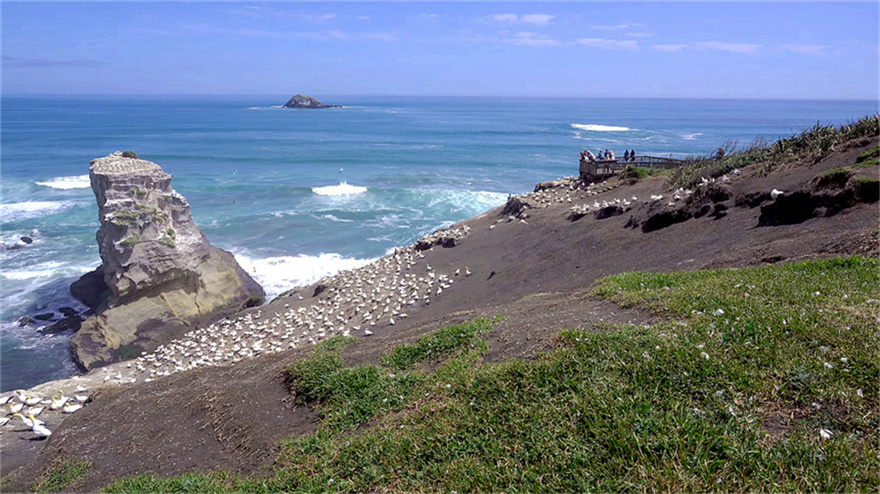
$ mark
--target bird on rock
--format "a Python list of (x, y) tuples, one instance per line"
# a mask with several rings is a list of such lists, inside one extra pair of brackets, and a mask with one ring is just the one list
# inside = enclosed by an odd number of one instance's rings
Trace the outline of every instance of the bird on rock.
[(29, 416), (34, 423), (32, 429), (37, 438), (45, 438), (51, 435), (53, 433), (47, 428), (41, 424), (36, 422), (36, 420), (33, 416)]
[(26, 427), (30, 427), (33, 428), (34, 424), (43, 425), (46, 423), (41, 420), (37, 419), (32, 416), (29, 418), (19, 413), (13, 415), (13, 417), (17, 416), (21, 418), (22, 422)]

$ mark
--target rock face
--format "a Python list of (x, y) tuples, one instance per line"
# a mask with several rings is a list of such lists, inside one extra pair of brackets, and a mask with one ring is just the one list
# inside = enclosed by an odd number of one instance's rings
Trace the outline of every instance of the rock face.
[(326, 105), (314, 98), (305, 95), (297, 94), (288, 100), (284, 107), (291, 108), (305, 108), (309, 109), (314, 108), (329, 108), (340, 107), (337, 105)]
[(100, 227), (96, 235), (103, 264), (94, 272), (85, 275), (71, 286), (71, 293), (96, 310), (96, 315), (83, 321), (81, 329), (71, 340), (72, 353), (80, 366), (86, 369), (102, 366), (145, 351), (150, 351), (200, 325), (246, 307), (262, 303), (264, 291), (238, 264), (230, 253), (211, 246), (206, 237), (192, 220), (189, 205), (184, 197), (171, 188), (172, 177), (151, 161), (125, 157), (119, 152), (91, 161), (90, 180), (99, 208)]

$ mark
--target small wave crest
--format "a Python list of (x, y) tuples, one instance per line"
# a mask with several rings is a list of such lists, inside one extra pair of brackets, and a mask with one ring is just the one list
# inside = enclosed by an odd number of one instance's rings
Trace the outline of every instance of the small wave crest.
[(244, 253), (236, 253), (235, 257), (239, 264), (260, 283), (266, 293), (268, 301), (289, 289), (299, 286), (306, 286), (344, 270), (359, 268), (374, 261), (373, 259), (358, 259), (346, 258), (334, 253), (323, 253), (316, 256), (303, 255), (271, 257), (258, 259), (251, 257)]
[(311, 215), (314, 217), (320, 219), (326, 219), (335, 222), (351, 223), (355, 221), (353, 220), (340, 218), (332, 214), (325, 214), (319, 216), (315, 215)]
[(318, 187), (312, 187), (312, 192), (318, 195), (327, 196), (340, 196), (360, 194), (367, 191), (366, 187), (351, 185), (343, 181), (337, 185)]
[(57, 177), (44, 181), (34, 182), (38, 185), (44, 186), (52, 188), (65, 190), (87, 188), (91, 187), (89, 175), (81, 175), (77, 176), (71, 176)]
[(631, 131), (636, 130), (627, 127), (619, 126), (615, 126), (595, 124), (573, 124), (575, 123), (569, 125), (573, 128), (586, 131), (603, 132), (614, 132)]
[(75, 205), (75, 202), (65, 201), (32, 201), (16, 203), (0, 204), (0, 216), (2, 216), (4, 223), (40, 217), (59, 212)]

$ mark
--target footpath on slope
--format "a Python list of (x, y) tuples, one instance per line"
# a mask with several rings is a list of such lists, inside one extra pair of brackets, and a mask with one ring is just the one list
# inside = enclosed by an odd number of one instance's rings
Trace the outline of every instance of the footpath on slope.
[[(76, 380), (102, 386), (106, 375), (123, 374), (95, 394), (83, 410), (53, 425), (54, 435), (47, 441), (26, 441), (23, 434), (3, 432), (3, 475), (13, 472), (9, 487), (23, 491), (49, 467), (73, 455), (94, 465), (76, 490), (97, 490), (116, 477), (148, 473), (165, 477), (193, 470), (250, 473), (271, 467), (281, 439), (313, 431), (319, 419), (312, 410), (292, 401), (282, 371), (322, 338), (343, 331), (361, 338), (342, 353), (348, 364), (375, 363), (385, 351), (445, 325), (498, 314), (506, 318), (489, 334), (490, 360), (528, 358), (547, 348), (559, 329), (580, 327), (589, 329), (604, 322), (652, 324), (652, 316), (589, 298), (589, 288), (597, 278), (625, 271), (669, 271), (753, 265), (816, 257), (878, 254), (876, 203), (858, 202), (829, 215), (815, 208), (805, 215), (802, 208), (788, 208), (799, 216), (786, 223), (779, 213), (771, 224), (758, 225), (787, 200), (769, 197), (773, 188), (790, 194), (799, 189), (820, 193), (816, 178), (833, 169), (852, 164), (858, 155), (876, 144), (876, 140), (853, 145), (811, 166), (794, 167), (765, 177), (748, 168), (705, 186), (704, 190), (678, 191), (679, 199), (665, 189), (663, 176), (630, 183), (615, 179), (591, 187), (570, 178), (538, 185), (536, 192), (511, 198), (506, 205), (447, 228), (358, 272), (347, 272), (296, 290), (270, 304), (250, 310), (215, 326), (218, 331), (238, 327), (238, 355), (251, 353), (260, 340), (258, 356), (187, 370), (200, 356), (184, 360), (180, 351), (171, 362), (157, 358), (141, 371), (122, 363)], [(388, 284), (396, 273), (410, 292), (392, 297)], [(71, 382), (42, 385), (50, 394)], [(273, 340), (292, 326), (297, 331), (285, 340)], [(877, 164), (858, 172), (876, 178)], [(369, 300), (356, 299), (358, 282)], [(291, 349), (291, 337), (300, 339)]]

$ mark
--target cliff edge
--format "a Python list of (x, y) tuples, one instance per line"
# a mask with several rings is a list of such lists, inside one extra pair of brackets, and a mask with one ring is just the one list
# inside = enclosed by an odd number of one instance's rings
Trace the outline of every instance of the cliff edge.
[(117, 153), (90, 161), (90, 182), (99, 207), (100, 227), (96, 235), (103, 264), (96, 271), (85, 275), (71, 286), (71, 292), (96, 310), (96, 314), (84, 321), (80, 330), (70, 341), (74, 358), (82, 368), (91, 369), (153, 350), (202, 324), (261, 302), (264, 296), (263, 290), (238, 264), (230, 253), (212, 246), (192, 219), (188, 201), (171, 187), (172, 176), (164, 172), (158, 164)]

